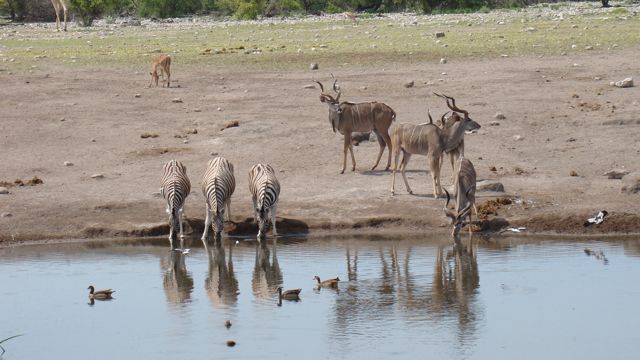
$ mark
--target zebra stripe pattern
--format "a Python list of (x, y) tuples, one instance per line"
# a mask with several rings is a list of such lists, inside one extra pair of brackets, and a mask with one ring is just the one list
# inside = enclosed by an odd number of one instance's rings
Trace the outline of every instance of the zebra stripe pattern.
[(223, 157), (217, 157), (209, 161), (208, 165), (202, 180), (202, 190), (206, 200), (206, 216), (204, 234), (203, 232), (202, 241), (206, 241), (210, 225), (213, 229), (216, 240), (220, 240), (221, 232), (223, 231), (225, 207), (227, 212), (227, 219), (230, 220), (230, 208), (231, 196), (235, 190), (235, 180), (233, 166), (228, 160)]
[(186, 172), (186, 166), (176, 160), (172, 160), (164, 165), (162, 181), (161, 182), (161, 193), (167, 203), (166, 211), (169, 215), (170, 229), (169, 237), (171, 248), (174, 249), (174, 244), (173, 240), (176, 232), (176, 228), (179, 224), (181, 243), (182, 248), (184, 236), (183, 231), (183, 218), (184, 206), (186, 198), (189, 194), (191, 189), (191, 185)]
[(278, 200), (280, 189), (280, 185), (275, 175), (275, 171), (270, 165), (264, 164), (258, 164), (253, 166), (249, 173), (249, 189), (252, 197), (254, 208), (254, 217), (258, 224), (259, 231), (258, 234), (258, 240), (263, 239), (266, 235), (266, 230), (268, 223), (268, 216), (271, 215), (271, 219), (273, 230), (273, 237), (277, 236), (276, 223), (275, 219)]

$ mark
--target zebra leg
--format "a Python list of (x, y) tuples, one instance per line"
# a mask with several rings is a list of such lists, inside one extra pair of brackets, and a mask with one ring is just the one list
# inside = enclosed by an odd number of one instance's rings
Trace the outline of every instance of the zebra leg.
[(278, 203), (274, 204), (273, 205), (270, 212), (271, 212), (271, 217), (273, 229), (273, 233), (274, 239), (277, 235), (276, 224), (276, 216), (277, 204)]
[(255, 194), (253, 197), (252, 195), (253, 207), (254, 220), (257, 224), (258, 220), (258, 216), (256, 208), (257, 208), (257, 200)]
[(403, 157), (401, 165), (401, 172), (406, 188), (406, 189), (409, 194), (413, 194), (412, 190), (409, 185), (408, 180), (405, 173), (406, 167), (411, 157), (411, 154), (407, 152), (403, 151)]
[[(381, 136), (379, 132), (375, 129), (373, 131), (375, 134), (380, 147), (376, 162), (375, 163), (371, 169), (371, 171), (375, 170), (375, 169), (378, 165), (385, 148), (385, 141)], [(389, 166), (390, 165), (387, 165), (387, 170)]]
[(184, 249), (184, 238), (185, 238), (183, 230), (184, 214), (184, 207), (178, 210), (180, 234), (180, 243), (181, 249)]
[(206, 242), (208, 235), (209, 228), (211, 227), (212, 223), (212, 218), (211, 220), (212, 215), (211, 210), (209, 204), (207, 204), (206, 209), (206, 217), (204, 227), (204, 231), (201, 240), (204, 242)]
[(231, 222), (231, 214), (230, 205), (231, 201), (230, 197), (229, 197), (226, 202), (227, 214), (227, 220)]

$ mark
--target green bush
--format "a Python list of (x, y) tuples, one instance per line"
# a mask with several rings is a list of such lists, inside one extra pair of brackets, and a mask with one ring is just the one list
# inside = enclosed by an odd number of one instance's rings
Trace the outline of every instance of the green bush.
[(156, 16), (161, 18), (176, 17), (182, 16), (188, 14), (193, 14), (202, 9), (202, 6), (199, 0), (139, 0), (137, 8), (139, 15), (145, 17)]
[(27, 5), (26, 7), (26, 0), (0, 0), (0, 14), (6, 16), (8, 15), (12, 20), (16, 21), (21, 21), (25, 19)]
[(76, 13), (80, 18), (83, 26), (91, 26), (94, 20), (99, 17), (103, 14), (106, 8), (106, 2), (103, 0), (69, 0), (69, 4), (71, 7), (72, 11)]
[(298, 0), (270, 0), (266, 6), (264, 11), (264, 15), (266, 16), (287, 15), (293, 13), (302, 11), (302, 6)]
[(251, 2), (252, 3), (247, 2), (243, 2), (239, 4), (234, 16), (237, 20), (256, 20), (258, 16), (258, 4)]
[(343, 13), (345, 10), (337, 5), (331, 2), (327, 3), (326, 12), (332, 14), (336, 14)]

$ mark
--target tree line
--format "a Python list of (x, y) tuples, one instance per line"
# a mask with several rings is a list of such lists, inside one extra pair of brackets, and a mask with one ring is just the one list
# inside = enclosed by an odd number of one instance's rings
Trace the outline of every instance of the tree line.
[[(90, 26), (94, 19), (109, 16), (133, 16), (165, 18), (195, 15), (232, 16), (240, 20), (251, 20), (263, 17), (290, 16), (312, 14), (352, 12), (363, 13), (379, 13), (409, 11), (426, 14), (436, 13), (476, 11), (494, 8), (505, 8), (526, 6), (539, 0), (66, 0), (70, 8), (82, 25)], [(0, 16), (7, 17), (14, 21), (51, 21), (54, 17), (53, 9), (50, 0), (0, 0)]]

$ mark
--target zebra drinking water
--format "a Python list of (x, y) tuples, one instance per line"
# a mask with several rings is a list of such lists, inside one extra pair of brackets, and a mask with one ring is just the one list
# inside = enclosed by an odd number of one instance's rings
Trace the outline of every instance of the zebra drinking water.
[(179, 225), (180, 232), (181, 248), (184, 248), (183, 219), (184, 206), (187, 195), (189, 195), (191, 187), (186, 171), (186, 166), (176, 160), (172, 160), (164, 165), (163, 175), (161, 185), (161, 194), (167, 202), (167, 206), (166, 210), (169, 215), (170, 231), (169, 237), (171, 249), (175, 249), (174, 242), (174, 238), (176, 233), (176, 229)]
[(276, 225), (276, 213), (278, 198), (280, 191), (280, 185), (275, 175), (275, 171), (270, 165), (262, 164), (258, 164), (253, 166), (249, 173), (249, 189), (252, 194), (254, 217), (257, 222), (259, 230), (257, 238), (260, 242), (266, 235), (266, 231), (268, 224), (268, 216), (270, 212), (273, 231), (273, 237), (277, 236)]
[(230, 220), (230, 208), (231, 196), (235, 189), (235, 178), (233, 172), (233, 166), (228, 160), (223, 157), (217, 157), (209, 161), (208, 165), (202, 180), (202, 190), (206, 200), (206, 216), (204, 232), (202, 236), (202, 241), (206, 242), (210, 225), (213, 229), (216, 241), (220, 239), (224, 224), (224, 220), (225, 206), (227, 213), (227, 219)]

